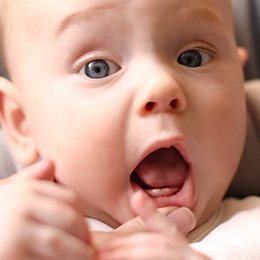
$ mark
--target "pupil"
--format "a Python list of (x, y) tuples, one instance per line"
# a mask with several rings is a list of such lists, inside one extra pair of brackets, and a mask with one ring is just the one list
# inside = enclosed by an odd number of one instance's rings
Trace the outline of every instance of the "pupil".
[(88, 77), (96, 79), (107, 77), (109, 74), (109, 66), (106, 61), (102, 60), (95, 60), (90, 62), (86, 65), (85, 72)]
[(95, 68), (95, 73), (97, 73), (97, 74), (101, 72), (101, 69), (99, 68)]

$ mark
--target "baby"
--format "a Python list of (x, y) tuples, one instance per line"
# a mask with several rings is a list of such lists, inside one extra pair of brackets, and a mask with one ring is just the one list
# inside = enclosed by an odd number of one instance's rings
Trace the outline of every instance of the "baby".
[[(224, 252), (227, 245), (220, 247), (213, 245), (210, 253), (210, 244), (221, 229), (217, 226), (245, 208), (255, 210), (260, 204), (259, 199), (251, 198), (241, 202), (229, 201), (218, 207), (235, 173), (244, 144), (246, 124), (246, 112), (241, 61), (234, 38), (230, 3), (226, 0), (141, 0), (65, 0), (1, 0), (1, 21), (2, 58), (9, 80), (1, 79), (1, 122), (14, 156), (21, 165), (28, 166), (35, 163), (41, 158), (51, 159), (55, 166), (55, 171), (51, 162), (45, 161), (24, 171), (30, 177), (21, 185), (18, 177), (4, 184), (6, 194), (11, 190), (8, 185), (12, 185), (11, 202), (20, 186), (20, 206), (27, 202), (26, 209), (21, 207), (37, 224), (44, 241), (53, 238), (47, 231), (50, 226), (60, 229), (59, 237), (64, 236), (63, 242), (49, 248), (42, 247), (42, 241), (37, 239), (37, 232), (23, 226), (23, 241), (30, 236), (33, 257), (43, 254), (46, 260), (74, 244), (82, 254), (74, 255), (71, 250), (61, 259), (94, 258), (87, 228), (81, 216), (88, 217), (92, 229), (100, 225), (104, 229), (115, 229), (142, 213), (142, 204), (150, 205), (152, 209), (174, 206), (189, 208), (196, 218), (196, 229), (187, 236), (190, 242), (200, 241), (205, 237), (207, 243), (205, 251), (201, 243), (190, 245), (183, 235), (177, 230), (167, 233), (165, 227), (153, 230), (143, 213), (148, 232), (140, 232), (108, 241), (100, 253), (100, 259), (176, 259), (206, 259), (196, 250), (213, 257)], [(236, 241), (237, 235), (230, 243), (231, 251), (235, 248), (249, 257), (258, 255)], [(232, 231), (239, 228), (227, 222)], [(74, 221), (72, 226), (67, 225), (72, 215)], [(245, 233), (239, 232), (243, 241)], [(48, 181), (38, 181), (34, 179), (43, 179)], [(224, 234), (223, 241), (228, 243)]]

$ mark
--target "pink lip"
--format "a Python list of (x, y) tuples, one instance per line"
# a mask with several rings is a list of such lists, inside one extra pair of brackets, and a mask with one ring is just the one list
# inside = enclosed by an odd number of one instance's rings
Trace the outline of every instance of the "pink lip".
[[(178, 192), (171, 196), (166, 196), (162, 197), (154, 198), (153, 199), (156, 204), (157, 208), (171, 206), (187, 207), (191, 209), (195, 202), (196, 193), (195, 190), (194, 176), (192, 164), (192, 159), (189, 152), (186, 144), (184, 138), (180, 137), (173, 137), (175, 138), (170, 138), (159, 140), (150, 145), (143, 153), (135, 167), (147, 156), (157, 150), (163, 148), (175, 147), (183, 157), (189, 166), (189, 171), (186, 179), (183, 185)], [(134, 191), (141, 189), (136, 183), (132, 183), (133, 192)]]

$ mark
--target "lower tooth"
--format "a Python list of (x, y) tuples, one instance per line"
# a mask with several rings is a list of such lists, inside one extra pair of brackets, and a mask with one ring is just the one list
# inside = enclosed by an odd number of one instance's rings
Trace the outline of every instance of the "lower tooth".
[(167, 188), (162, 188), (146, 189), (145, 191), (148, 195), (155, 198), (165, 196), (169, 196), (177, 192), (178, 190), (178, 188), (171, 188), (165, 187)]

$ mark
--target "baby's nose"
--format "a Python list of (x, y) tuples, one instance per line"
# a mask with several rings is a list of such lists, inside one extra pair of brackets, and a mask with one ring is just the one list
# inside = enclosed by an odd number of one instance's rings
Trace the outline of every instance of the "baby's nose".
[(144, 83), (146, 83), (142, 86), (142, 90), (139, 97), (138, 108), (138, 112), (143, 115), (149, 113), (171, 112), (179, 113), (183, 112), (186, 108), (186, 100), (185, 96), (181, 87), (177, 81), (174, 77), (172, 73), (168, 73), (162, 70), (158, 71), (149, 77)]

